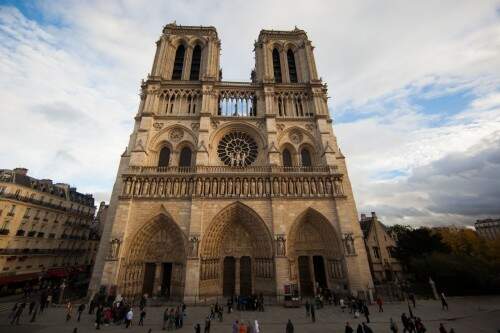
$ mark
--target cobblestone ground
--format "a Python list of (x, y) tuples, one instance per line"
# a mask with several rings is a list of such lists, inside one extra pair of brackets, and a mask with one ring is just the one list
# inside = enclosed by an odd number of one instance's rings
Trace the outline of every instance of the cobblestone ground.
[[(456, 332), (484, 332), (497, 333), (500, 328), (500, 296), (493, 297), (449, 298), (450, 307), (449, 311), (442, 311), (438, 301), (419, 301), (413, 311), (415, 315), (422, 318), (427, 328), (427, 332), (438, 332), (439, 323), (443, 323), (447, 329), (454, 328)], [(347, 320), (355, 327), (360, 323), (361, 319), (354, 319), (347, 311), (343, 313), (338, 307), (330, 306), (317, 310), (316, 323), (312, 323), (306, 318), (304, 308), (288, 309), (278, 306), (269, 306), (264, 313), (260, 312), (240, 312), (236, 311), (229, 315), (225, 313), (223, 322), (213, 321), (211, 332), (231, 332), (231, 324), (234, 320), (259, 321), (261, 332), (285, 332), (285, 324), (288, 319), (292, 320), (296, 332), (344, 332), (344, 325)], [(18, 333), (30, 332), (51, 333), (73, 332), (74, 327), (78, 328), (78, 333), (89, 332), (96, 332), (93, 322), (94, 317), (85, 313), (78, 324), (74, 318), (69, 322), (65, 322), (65, 313), (63, 308), (51, 308), (39, 317), (35, 323), (29, 323), (27, 312), (22, 318), (20, 326), (10, 326), (7, 319), (8, 311), (1, 311), (0, 316), (0, 333), (7, 333), (13, 332)], [(384, 313), (379, 313), (376, 305), (370, 306), (371, 319), (370, 326), (374, 332), (389, 332), (389, 321), (391, 317), (396, 319), (401, 331), (400, 315), (404, 312), (409, 312), (406, 303), (384, 304)], [(137, 326), (139, 310), (135, 308), (133, 325), (128, 329), (116, 325), (103, 326), (100, 332), (142, 332), (147, 333), (150, 328), (154, 332), (161, 332), (161, 317), (164, 307), (148, 307), (145, 326), (141, 327)], [(204, 319), (208, 312), (208, 307), (188, 307), (184, 327), (175, 332), (194, 332), (193, 326), (197, 322), (203, 325)]]

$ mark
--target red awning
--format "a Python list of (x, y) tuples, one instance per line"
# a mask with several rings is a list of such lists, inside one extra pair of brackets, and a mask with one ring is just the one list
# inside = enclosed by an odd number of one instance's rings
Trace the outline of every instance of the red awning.
[(0, 285), (8, 284), (17, 282), (21, 282), (26, 281), (38, 279), (39, 275), (38, 273), (28, 273), (24, 274), (15, 275), (0, 277)]
[(64, 268), (52, 268), (54, 269), (49, 269), (46, 273), (46, 277), (52, 277), (63, 278), (68, 276), (69, 275), (66, 269)]

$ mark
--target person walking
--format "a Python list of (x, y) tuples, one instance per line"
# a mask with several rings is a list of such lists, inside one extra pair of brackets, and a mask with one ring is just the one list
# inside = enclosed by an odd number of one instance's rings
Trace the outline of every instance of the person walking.
[(377, 303), (379, 312), (383, 312), (383, 301), (381, 297), (377, 297), (376, 302)]
[(390, 318), (390, 329), (392, 333), (398, 333), (398, 327), (396, 323), (394, 322), (392, 318)]
[(364, 332), (363, 328), (361, 324), (358, 324), (356, 331), (356, 333), (364, 333)]
[(96, 319), (95, 323), (96, 325), (96, 329), (98, 330), (100, 329), (100, 325), (102, 321), (103, 311), (103, 310), (102, 306), (98, 306), (96, 313)]
[(257, 319), (255, 319), (254, 324), (254, 332), (256, 333), (260, 333), (260, 328), (259, 323)]
[(311, 311), (311, 319), (313, 323), (316, 321), (315, 312), (315, 308), (314, 304), (311, 304), (310, 313)]
[(80, 322), (81, 318), (81, 316), (83, 312), (85, 309), (85, 304), (83, 303), (81, 304), (80, 304), (77, 310), (78, 313), (77, 322)]
[(72, 301), (68, 301), (67, 305), (66, 306), (66, 322), (67, 322), (71, 319), (73, 306), (71, 302)]
[(239, 324), (238, 320), (235, 320), (232, 325), (232, 333), (238, 333), (239, 328)]
[(363, 325), (362, 323), (364, 333), (373, 333), (373, 331), (367, 324), (363, 322)]
[(209, 317), (206, 317), (204, 331), (204, 333), (210, 333), (210, 328), (211, 322)]
[(342, 310), (343, 313), (345, 309), (345, 306), (346, 308), (345, 302), (343, 298), (341, 298), (339, 302), (341, 310)]
[(19, 325), (20, 318), (23, 312), (26, 305), (27, 304), (23, 302), (20, 306), (18, 306), (14, 315), (12, 319), (11, 324), (14, 324)]
[(141, 326), (143, 326), (144, 322), (144, 318), (146, 317), (146, 311), (143, 309), (140, 314), (140, 317), (138, 325)]
[(131, 307), (130, 310), (127, 312), (126, 317), (126, 328), (129, 328), (131, 324), (133, 317), (133, 311)]
[(289, 318), (286, 326), (286, 333), (294, 333), (294, 327), (290, 319)]
[(29, 313), (27, 314), (31, 315), (36, 304), (36, 301), (33, 299), (32, 299), (29, 305)]
[(444, 294), (444, 293), (443, 291), (440, 295), (441, 302), (442, 306), (442, 310), (448, 310), (448, 304), (446, 298)]
[(351, 326), (349, 322), (346, 322), (344, 333), (353, 333), (354, 331), (354, 330)]
[(306, 314), (307, 319), (310, 315), (310, 304), (308, 300), (307, 300), (305, 304)]
[(32, 312), (33, 312), (32, 315), (30, 322), (35, 322), (36, 320), (36, 318), (38, 310), (38, 305), (35, 305), (35, 306)]
[(412, 293), (410, 293), (409, 296), (409, 298), (412, 303), (414, 308), (416, 307), (416, 299), (414, 294)]
[(445, 328), (441, 322), (439, 325), (439, 333), (448, 333), (446, 329)]
[(201, 333), (201, 325), (198, 323), (194, 325), (194, 332), (197, 333)]
[(363, 303), (362, 309), (367, 322), (368, 323), (370, 323), (369, 314), (370, 316), (368, 305), (367, 307), (366, 303)]

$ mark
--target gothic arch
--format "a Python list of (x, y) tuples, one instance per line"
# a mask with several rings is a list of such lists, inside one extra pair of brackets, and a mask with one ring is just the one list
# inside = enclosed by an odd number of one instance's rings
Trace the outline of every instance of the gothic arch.
[[(304, 144), (308, 144), (313, 147), (318, 147), (322, 145), (317, 146), (319, 143), (311, 133), (298, 126), (293, 126), (288, 128), (287, 128), (278, 135), (277, 138), (278, 146), (282, 146), (288, 144), (294, 146), (296, 151), (299, 152), (298, 147)], [(296, 142), (293, 142), (289, 135), (294, 132), (297, 133), (301, 136), (300, 141)]]
[[(160, 151), (162, 147), (167, 146), (171, 149), (171, 161), (170, 165), (174, 165), (175, 161), (176, 160), (172, 160), (175, 154), (179, 152), (179, 145), (189, 142), (190, 147), (191, 145), (194, 154), (197, 143), (197, 139), (192, 130), (186, 127), (181, 125), (176, 124), (174, 125), (168, 126), (162, 129), (151, 138), (148, 145), (148, 149), (149, 155), (148, 162), (150, 166), (155, 166), (158, 160)], [(173, 142), (170, 133), (176, 129), (182, 130), (183, 135), (179, 142)]]
[(298, 161), (297, 157), (298, 155), (296, 147), (289, 143), (289, 142), (285, 142), (287, 143), (282, 144), (279, 149), (280, 153), (281, 163), (284, 167), (284, 165), (283, 155), (285, 150), (286, 148), (289, 152), (291, 156), (292, 166), (298, 165)]
[(288, 231), (287, 244), (287, 252), (289, 257), (293, 259), (300, 255), (313, 254), (322, 254), (329, 258), (341, 257), (342, 251), (340, 244), (339, 238), (335, 229), (328, 219), (323, 214), (312, 208), (308, 208), (298, 216)]
[(178, 225), (168, 213), (162, 212), (144, 224), (138, 226), (134, 232), (129, 233), (133, 237), (125, 241), (129, 243), (122, 253), (123, 261), (120, 271), (120, 277), (118, 280), (118, 288), (123, 295), (130, 298), (137, 297), (142, 294), (143, 283), (145, 276), (145, 269), (146, 263), (169, 262), (173, 263), (172, 281), (170, 297), (182, 299), (183, 291), (187, 245), (186, 237)]

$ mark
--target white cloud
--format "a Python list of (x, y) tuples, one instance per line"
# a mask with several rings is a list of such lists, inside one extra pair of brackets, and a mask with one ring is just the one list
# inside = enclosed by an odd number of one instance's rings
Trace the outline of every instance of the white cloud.
[[(315, 52), (319, 73), (328, 84), (333, 103), (332, 114), (365, 114), (363, 119), (335, 126), (343, 152), (348, 158), (353, 183), (360, 210), (389, 206), (402, 217), (418, 212), (430, 221), (436, 214), (428, 209), (425, 191), (399, 193), (400, 197), (415, 205), (411, 208), (397, 202), (385, 200), (384, 192), (391, 184), (377, 176), (395, 170), (402, 171), (408, 180), (416, 170), (455, 152), (465, 152), (499, 129), (500, 29), (497, 1), (342, 2), (324, 1), (252, 1), (181, 2), (163, 1), (45, 1), (37, 4), (42, 23), (31, 20), (10, 6), (0, 9), (0, 98), (4, 106), (0, 113), (0, 164), (4, 167), (27, 166), (35, 176), (76, 184), (82, 190), (97, 193), (101, 199), (111, 190), (120, 154), (127, 142), (138, 103), (139, 81), (149, 73), (158, 37), (164, 24), (176, 20), (178, 24), (215, 25), (222, 41), (222, 64), (225, 80), (247, 80), (253, 67), (253, 43), (260, 29), (293, 29), (294, 25), (304, 28), (316, 47)], [(432, 98), (465, 90), (474, 96), (474, 101), (464, 111), (448, 116), (442, 124), (435, 121), (443, 116), (426, 114), (410, 102), (411, 95)], [(397, 221), (396, 214), (386, 216), (389, 222)]]

